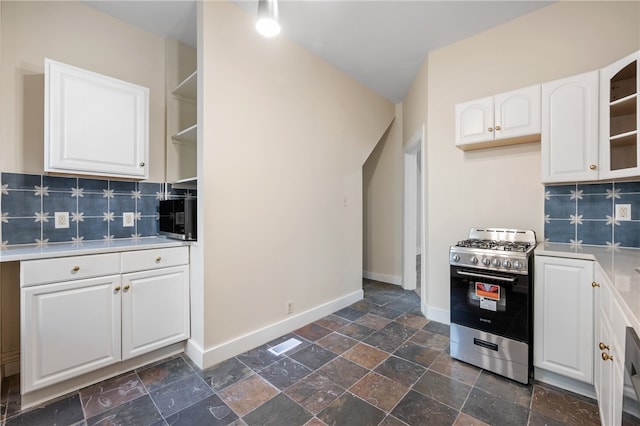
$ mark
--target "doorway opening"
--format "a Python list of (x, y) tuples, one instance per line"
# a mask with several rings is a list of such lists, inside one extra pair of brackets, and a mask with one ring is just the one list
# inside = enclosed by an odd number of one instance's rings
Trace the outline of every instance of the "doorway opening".
[(423, 198), (424, 178), (425, 174), (423, 165), (424, 151), (423, 147), (425, 138), (425, 128), (423, 124), (420, 129), (404, 146), (403, 173), (403, 253), (402, 260), (403, 268), (402, 285), (405, 290), (416, 290), (422, 301), (422, 305), (425, 306), (425, 297), (426, 293), (423, 285), (425, 273), (425, 242), (423, 237), (424, 233), (425, 214)]

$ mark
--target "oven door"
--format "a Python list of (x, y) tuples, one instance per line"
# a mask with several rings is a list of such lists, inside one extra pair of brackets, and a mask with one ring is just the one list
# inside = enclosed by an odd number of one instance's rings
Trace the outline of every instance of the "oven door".
[(451, 266), (451, 322), (457, 324), (524, 342), (529, 344), (530, 338), (530, 289), (528, 275), (508, 274), (497, 272)]

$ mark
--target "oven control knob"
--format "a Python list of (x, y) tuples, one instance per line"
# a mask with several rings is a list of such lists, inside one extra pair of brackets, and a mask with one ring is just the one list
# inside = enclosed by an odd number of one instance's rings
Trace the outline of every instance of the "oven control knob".
[(458, 262), (460, 260), (460, 256), (458, 254), (454, 254), (452, 258), (455, 262)]
[(523, 266), (521, 262), (520, 261), (516, 261), (513, 263), (513, 267), (516, 269), (521, 269)]
[(499, 259), (498, 260), (497, 258), (492, 260), (492, 265), (495, 267), (499, 267), (501, 263)]
[(472, 264), (477, 264), (478, 262), (478, 260), (476, 256), (471, 256), (471, 258), (469, 259)]
[(486, 258), (484, 258), (483, 257), (482, 262), (485, 266), (489, 266), (490, 264), (490, 259)]
[(502, 262), (502, 266), (505, 268), (510, 268), (512, 266), (510, 261), (509, 260), (505, 260)]

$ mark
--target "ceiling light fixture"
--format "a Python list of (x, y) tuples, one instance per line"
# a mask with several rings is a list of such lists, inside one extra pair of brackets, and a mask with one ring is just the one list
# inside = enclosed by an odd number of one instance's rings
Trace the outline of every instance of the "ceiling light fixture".
[(258, 0), (258, 19), (256, 23), (256, 30), (265, 37), (272, 37), (278, 35), (281, 29), (278, 20), (278, 0)]

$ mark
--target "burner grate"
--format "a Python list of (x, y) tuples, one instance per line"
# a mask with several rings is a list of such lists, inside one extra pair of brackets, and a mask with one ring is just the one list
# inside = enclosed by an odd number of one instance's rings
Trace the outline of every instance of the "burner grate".
[(531, 247), (531, 243), (525, 242), (501, 241), (492, 240), (472, 239), (474, 238), (460, 241), (455, 245), (458, 247), (484, 249), (508, 251), (515, 252), (526, 252)]

